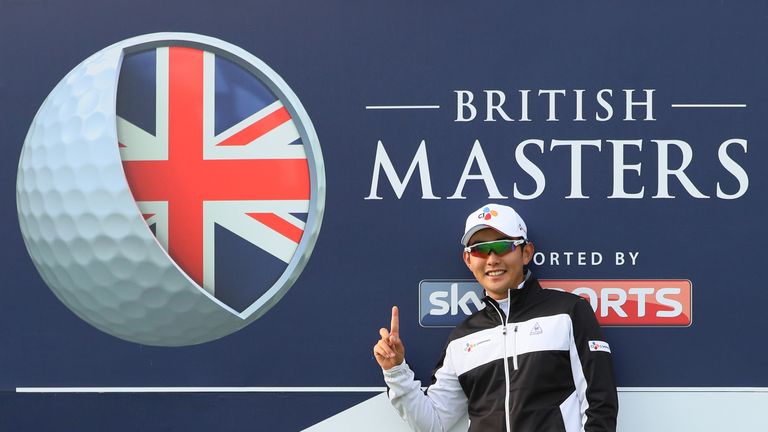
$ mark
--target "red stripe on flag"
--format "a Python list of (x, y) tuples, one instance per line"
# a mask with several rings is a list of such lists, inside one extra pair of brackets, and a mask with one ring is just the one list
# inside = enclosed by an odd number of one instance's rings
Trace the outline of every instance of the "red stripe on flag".
[(144, 219), (147, 220), (152, 217), (156, 215), (153, 213), (146, 213), (144, 214), (143, 215)]
[[(123, 163), (125, 173), (136, 201), (175, 201), (179, 199), (195, 202), (221, 200), (300, 200), (309, 199), (311, 194), (308, 161), (304, 159), (285, 159), (263, 160), (201, 160), (197, 162), (179, 163), (175, 161), (132, 161)], [(184, 185), (183, 189), (177, 185)]]
[(218, 144), (218, 146), (243, 146), (248, 144), (269, 132), (278, 126), (292, 119), (285, 107), (281, 108), (271, 113), (227, 139)]
[[(182, 167), (192, 167), (202, 161), (203, 149), (203, 51), (191, 48), (171, 47), (169, 51), (168, 108), (168, 161), (174, 165), (166, 174), (166, 180), (175, 175), (184, 178), (195, 171), (182, 171)], [(174, 198), (168, 201), (168, 235), (169, 241), (168, 252), (187, 274), (201, 286), (203, 281), (203, 202), (198, 199), (190, 199), (194, 196), (193, 186), (176, 191)], [(185, 183), (177, 182), (180, 186)]]
[(272, 213), (247, 213), (247, 215), (255, 219), (289, 239), (297, 243), (299, 242), (303, 234), (303, 230), (276, 215)]

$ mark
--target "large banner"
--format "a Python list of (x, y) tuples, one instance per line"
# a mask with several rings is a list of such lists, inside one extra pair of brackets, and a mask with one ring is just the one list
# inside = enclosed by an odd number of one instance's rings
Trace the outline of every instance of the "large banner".
[[(761, 2), (458, 2), (246, 2), (0, 2), (0, 113), (5, 157), (0, 160), (4, 291), (0, 320), (0, 430), (303, 430), (382, 393), (385, 385), (371, 350), (394, 305), (399, 305), (407, 361), (425, 384), (452, 327), (481, 306), (482, 292), (461, 260), (464, 218), (489, 201), (513, 206), (525, 219), (536, 251), (530, 268), (546, 287), (575, 293), (589, 299), (610, 344), (621, 389), (744, 389), (763, 393), (768, 385), (764, 339), (768, 293), (759, 280), (766, 254), (766, 140), (768, 58), (761, 49), (768, 38), (768, 4)], [(360, 417), (360, 431), (379, 414)]]

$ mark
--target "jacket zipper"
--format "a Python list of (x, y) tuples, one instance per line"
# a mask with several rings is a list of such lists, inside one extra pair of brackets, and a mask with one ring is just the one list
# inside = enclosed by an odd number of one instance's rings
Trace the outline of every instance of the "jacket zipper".
[[(510, 420), (510, 379), (509, 375), (506, 337), (507, 333), (507, 323), (502, 313), (498, 307), (492, 303), (491, 303), (498, 314), (502, 323), (503, 344), (504, 352), (504, 360), (505, 386), (506, 393), (505, 396), (505, 413), (506, 431), (511, 431)], [(517, 368), (517, 363), (516, 354), (513, 353), (513, 365), (516, 370)], [(517, 329), (515, 326), (515, 333)]]
[(515, 325), (513, 330), (514, 334), (513, 343), (513, 366), (514, 370), (518, 370), (518, 366), (517, 347), (517, 341), (518, 327), (519, 326)]

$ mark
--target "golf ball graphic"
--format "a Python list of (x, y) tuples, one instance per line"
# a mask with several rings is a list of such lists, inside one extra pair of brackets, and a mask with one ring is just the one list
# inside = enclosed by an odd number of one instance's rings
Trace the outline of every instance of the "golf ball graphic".
[(114, 337), (146, 345), (177, 346), (197, 344), (223, 337), (248, 325), (274, 306), (299, 277), (317, 240), (324, 207), (324, 170), (318, 139), (309, 118), (295, 94), (273, 70), (245, 50), (217, 39), (188, 33), (157, 33), (127, 39), (97, 52), (70, 71), (48, 95), (33, 120), (24, 143), (18, 170), (16, 191), (19, 222), (25, 244), (37, 270), (52, 292), (80, 318)]

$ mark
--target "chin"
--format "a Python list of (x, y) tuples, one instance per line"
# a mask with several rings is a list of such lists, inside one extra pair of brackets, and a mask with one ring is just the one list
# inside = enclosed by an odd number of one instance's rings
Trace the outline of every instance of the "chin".
[(486, 287), (485, 289), (486, 293), (492, 297), (499, 297), (503, 299), (508, 297), (508, 289), (504, 287)]

